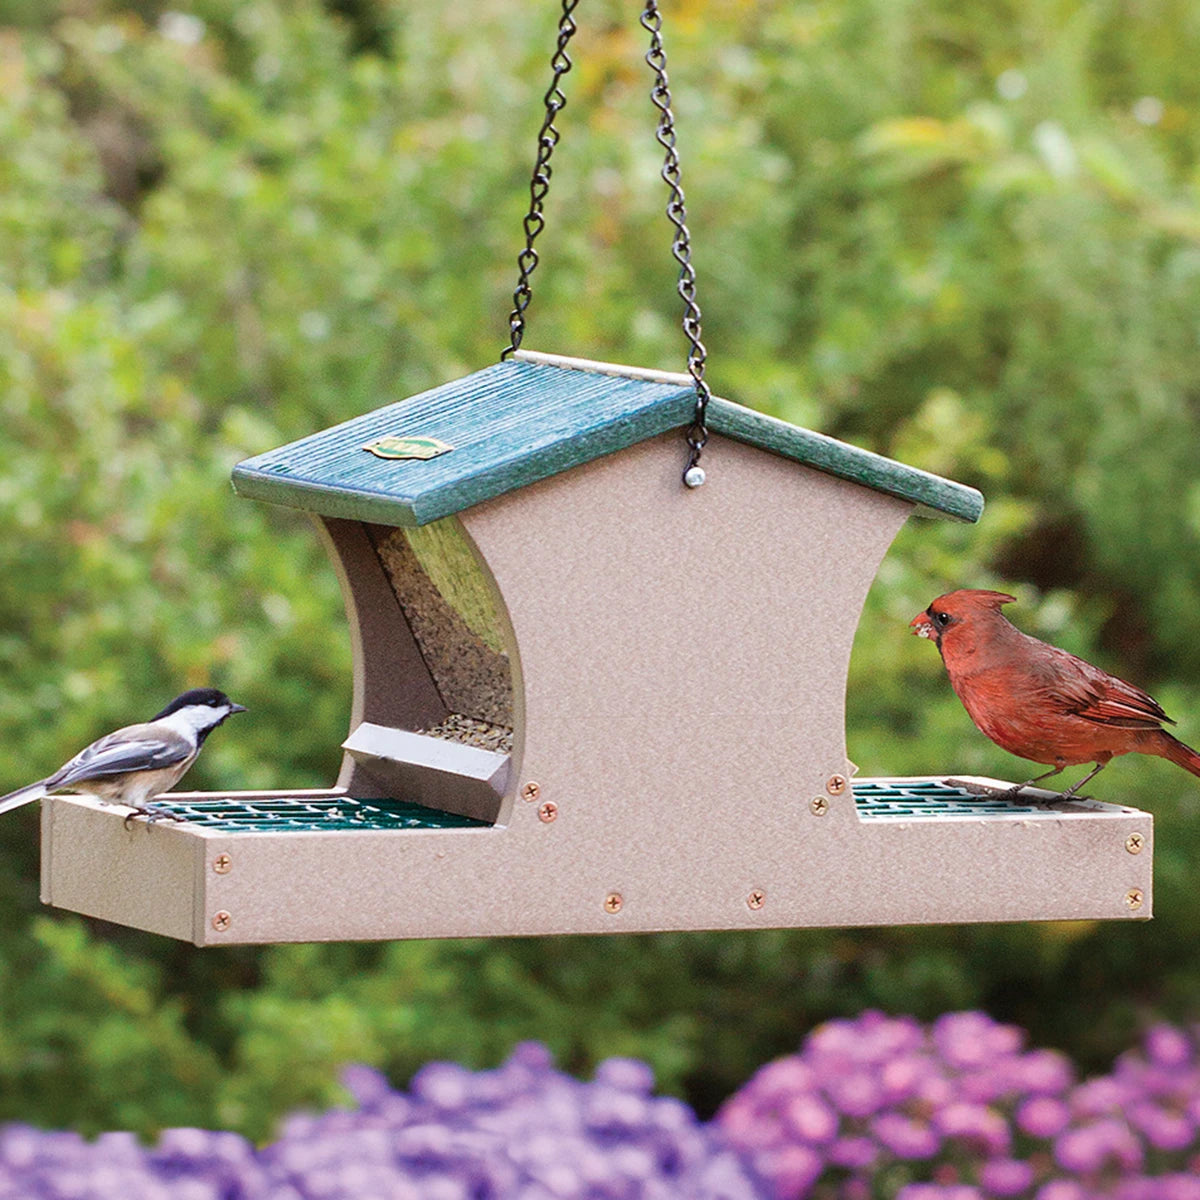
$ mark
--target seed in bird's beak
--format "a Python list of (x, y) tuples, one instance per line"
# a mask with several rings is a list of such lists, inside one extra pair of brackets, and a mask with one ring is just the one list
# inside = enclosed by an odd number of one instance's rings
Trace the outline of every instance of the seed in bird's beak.
[(919, 637), (930, 639), (934, 638), (934, 631), (932, 623), (927, 613), (922, 612), (910, 622), (910, 627), (915, 635)]

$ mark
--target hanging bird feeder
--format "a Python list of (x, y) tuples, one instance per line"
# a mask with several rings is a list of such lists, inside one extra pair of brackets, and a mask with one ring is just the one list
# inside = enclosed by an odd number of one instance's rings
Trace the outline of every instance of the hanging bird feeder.
[[(910, 513), (973, 522), (983, 510), (979, 492), (710, 395), (654, 0), (646, 13), (689, 348), (688, 373), (672, 374), (521, 350), (549, 162), (574, 0), (565, 0), (507, 349), (500, 363), (241, 463), (233, 474), (238, 494), (313, 513), (341, 578), (353, 643), (354, 689), (342, 771), (334, 788), (313, 792), (171, 794), (162, 803), (178, 820), (134, 823), (86, 798), (56, 797), (43, 802), (43, 899), (48, 903), (201, 944), (1149, 916), (1152, 819), (1144, 812), (1082, 799), (1056, 804), (999, 799), (1007, 782), (957, 777), (856, 779), (845, 748), (844, 699), (852, 642), (868, 588), (893, 538)], [(681, 434), (689, 447), (680, 485)]]

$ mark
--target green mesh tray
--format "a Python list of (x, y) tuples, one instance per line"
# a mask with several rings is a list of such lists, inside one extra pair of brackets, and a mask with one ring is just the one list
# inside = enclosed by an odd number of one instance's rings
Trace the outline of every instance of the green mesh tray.
[(274, 832), (378, 830), (414, 830), (475, 827), (487, 827), (487, 822), (403, 801), (377, 800), (365, 801), (342, 797), (302, 797), (247, 800), (216, 797), (200, 801), (174, 800), (168, 796), (160, 799), (153, 807), (182, 821), (207, 828), (235, 832), (269, 831)]
[(970, 817), (1029, 814), (1060, 817), (1061, 812), (1038, 803), (1009, 801), (956, 784), (934, 779), (918, 779), (881, 782), (861, 781), (852, 784), (857, 811), (860, 818), (868, 820), (930, 818), (957, 816)]
[[(167, 796), (159, 800), (153, 807), (182, 821), (207, 828), (235, 832), (267, 831), (272, 832), (302, 831), (405, 830), (486, 827), (487, 822), (403, 801), (359, 800), (342, 797), (298, 797), (248, 800), (216, 797), (204, 800), (177, 800)], [(1059, 811), (1033, 802), (1015, 803), (934, 778), (880, 782), (860, 781), (852, 785), (859, 818), (868, 820), (930, 818), (960, 816), (1062, 815)]]

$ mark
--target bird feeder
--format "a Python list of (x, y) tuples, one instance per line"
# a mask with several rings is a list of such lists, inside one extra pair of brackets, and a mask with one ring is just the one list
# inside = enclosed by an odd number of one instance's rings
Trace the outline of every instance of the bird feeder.
[(43, 802), (43, 899), (52, 904), (203, 945), (315, 940), (1142, 917), (1151, 912), (1151, 817), (1144, 812), (1080, 799), (1054, 804), (999, 799), (1006, 782), (958, 777), (856, 779), (845, 745), (844, 700), (852, 643), (867, 591), (892, 539), (910, 513), (972, 522), (983, 508), (977, 491), (714, 397), (709, 405), (708, 483), (693, 491), (678, 482), (680, 434), (694, 416), (692, 377), (520, 352), (503, 362), (239, 464), (233, 477), (240, 495), (313, 513), (342, 581), (354, 652), (353, 701), (337, 786), (316, 793), (180, 794), (163, 798), (178, 821), (132, 822), (86, 798), (56, 797)]

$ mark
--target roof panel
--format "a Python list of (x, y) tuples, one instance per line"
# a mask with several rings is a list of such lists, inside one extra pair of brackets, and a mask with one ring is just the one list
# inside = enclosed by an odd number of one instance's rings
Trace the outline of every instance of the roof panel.
[[(333, 516), (404, 526), (420, 525), (689, 423), (695, 406), (691, 378), (541, 355), (522, 354), (468, 376), (355, 418), (239, 464), (232, 478), (239, 494)], [(977, 491), (716, 398), (709, 408), (709, 429), (961, 520), (977, 520), (983, 499)], [(453, 449), (429, 459), (384, 459), (364, 450), (366, 444), (387, 436), (436, 438)]]

